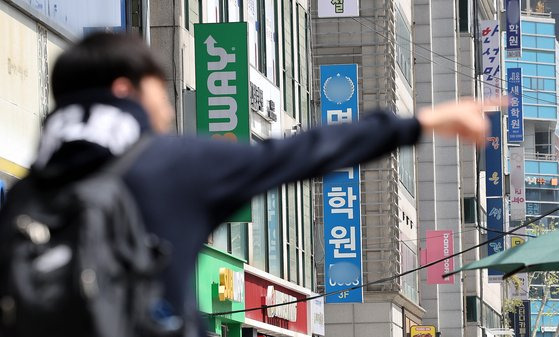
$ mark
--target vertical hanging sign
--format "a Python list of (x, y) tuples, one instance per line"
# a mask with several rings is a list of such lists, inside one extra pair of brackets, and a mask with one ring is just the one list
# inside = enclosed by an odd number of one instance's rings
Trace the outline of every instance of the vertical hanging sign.
[(496, 96), (500, 96), (500, 80), (501, 76), (500, 65), (500, 47), (499, 43), (500, 38), (499, 29), (499, 24), (497, 20), (488, 20), (480, 22), (480, 29), (482, 49), (483, 82), (483, 98), (486, 99), (491, 98)]
[(507, 71), (507, 90), (509, 98), (508, 113), (508, 142), (524, 142), (523, 131), (524, 124), (523, 121), (522, 96), (522, 68), (509, 68)]
[[(428, 230), (426, 233), (426, 257), (425, 264), (431, 263), (454, 254), (453, 230)], [(454, 275), (444, 278), (441, 275), (449, 273), (454, 269), (454, 262), (453, 258), (449, 258), (427, 268), (427, 284), (454, 284)]]
[(491, 131), (487, 138), (485, 155), (486, 157), (486, 197), (503, 197), (502, 168), (502, 149), (501, 126), (501, 113), (497, 111), (487, 113), (491, 123)]
[[(238, 22), (234, 23), (204, 24), (195, 24), (195, 57), (196, 79), (196, 99), (197, 133), (209, 135), (213, 138), (236, 142), (246, 142), (250, 141), (249, 106), (249, 81), (247, 27), (247, 22)], [(252, 222), (251, 205), (247, 205), (236, 214), (227, 222)]]
[(508, 58), (521, 58), (521, 25), (520, 21), (521, 5), (521, 0), (505, 0), (506, 26), (506, 50)]
[(524, 147), (512, 147), (509, 149), (510, 161), (510, 215), (512, 221), (524, 221), (526, 217), (525, 187), (524, 158)]
[[(502, 169), (502, 141), (501, 114), (499, 110), (487, 113), (491, 124), (491, 131), (487, 138), (486, 145), (486, 196), (488, 240), (492, 240), (488, 245), (488, 255), (492, 255), (504, 250), (504, 239), (502, 235), (504, 228), (503, 194)], [(495, 270), (489, 269), (489, 282), (501, 282), (502, 273)]]
[[(324, 264), (325, 272), (325, 292), (337, 291), (362, 284), (361, 229), (360, 194), (360, 176), (359, 165), (327, 173), (323, 178), (324, 229), (325, 260)], [(323, 124), (327, 125), (349, 123), (358, 119), (357, 65), (353, 64), (346, 65), (329, 65), (320, 67), (321, 91), (321, 107)], [(363, 289), (359, 288), (326, 297), (326, 303), (361, 303), (363, 299)]]

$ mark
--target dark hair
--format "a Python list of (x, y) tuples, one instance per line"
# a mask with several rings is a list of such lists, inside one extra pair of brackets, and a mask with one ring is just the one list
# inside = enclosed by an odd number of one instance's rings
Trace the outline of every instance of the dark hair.
[(163, 80), (165, 76), (164, 71), (149, 48), (140, 37), (130, 34), (94, 33), (77, 43), (61, 54), (55, 64), (52, 75), (52, 89), (55, 100), (65, 95), (88, 89), (101, 88), (109, 88), (115, 79), (122, 77), (129, 79), (135, 87), (139, 86), (141, 79), (147, 76), (156, 76)]

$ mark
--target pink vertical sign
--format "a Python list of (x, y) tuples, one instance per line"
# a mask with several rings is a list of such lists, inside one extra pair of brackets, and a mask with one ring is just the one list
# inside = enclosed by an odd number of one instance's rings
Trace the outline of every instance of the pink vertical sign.
[[(454, 253), (453, 240), (453, 230), (429, 230), (426, 234), (426, 263), (430, 263), (444, 258), (453, 254)], [(442, 275), (454, 270), (454, 262), (453, 258), (449, 258), (434, 265), (427, 268), (427, 284), (454, 284), (454, 275), (447, 278), (443, 278)]]

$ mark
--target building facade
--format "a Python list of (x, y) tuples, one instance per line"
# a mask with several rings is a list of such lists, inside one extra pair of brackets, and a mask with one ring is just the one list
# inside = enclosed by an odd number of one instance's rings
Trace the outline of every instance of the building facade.
[[(196, 67), (196, 57), (201, 57), (201, 51), (196, 49), (196, 33), (200, 26), (222, 23), (246, 22), (247, 46), (235, 46), (248, 49), (248, 107), (237, 110), (249, 121), (249, 134), (245, 141), (257, 143), (271, 137), (283, 139), (311, 126), (311, 97), (310, 16), (307, 1), (247, 0), (190, 0), (180, 1), (152, 0), (149, 5), (149, 39), (152, 47), (161, 52), (166, 67), (168, 88), (177, 110), (176, 130), (180, 133), (196, 133), (199, 125), (197, 118), (204, 109), (195, 104), (202, 94), (202, 88), (197, 88), (197, 78), (203, 74)], [(310, 181), (300, 181), (275, 188), (253, 199), (250, 205), (249, 219), (224, 223), (208, 238), (209, 249), (244, 261), (245, 308), (259, 306), (263, 303), (282, 303), (290, 299), (304, 299), (313, 292), (316, 281), (313, 242), (312, 187)], [(310, 304), (285, 305), (285, 310), (249, 311), (233, 328), (218, 328), (219, 317), (214, 318), (211, 332), (223, 336), (236, 336), (239, 327), (243, 336), (309, 336), (313, 334)], [(228, 35), (214, 36), (216, 47), (223, 46)], [(204, 260), (200, 260), (198, 270), (204, 270)], [(320, 312), (313, 316), (321, 317)]]
[[(315, 83), (320, 82), (320, 65), (345, 64), (357, 64), (358, 105), (361, 117), (379, 106), (389, 109), (404, 117), (413, 116), (415, 93), (413, 55), (413, 6), (411, 1), (392, 1), (376, 0), (357, 2), (357, 14), (350, 17), (322, 17), (323, 7), (331, 6), (329, 2), (312, 1), (313, 12), (313, 70)], [(416, 164), (414, 147), (400, 149), (380, 160), (360, 166), (361, 185), (361, 228), (363, 284), (388, 277), (418, 267), (419, 259)], [(411, 326), (420, 324), (425, 311), (420, 305), (418, 275), (414, 273), (402, 278), (366, 286), (364, 290), (363, 303), (327, 303), (325, 307), (326, 336), (370, 336), (373, 330), (379, 336), (404, 336), (410, 332)], [(323, 289), (325, 283), (330, 281), (324, 279), (325, 262), (319, 255), (330, 242), (324, 242), (323, 201), (322, 188), (319, 181), (316, 190), (317, 195), (315, 202), (318, 230), (315, 237), (316, 243), (317, 269), (319, 289)], [(315, 99), (320, 97), (321, 86), (315, 84)]]
[(25, 175), (34, 158), (42, 121), (54, 104), (50, 91), (49, 75), (56, 58), (70, 42), (92, 31), (101, 30), (123, 31), (132, 29), (133, 16), (128, 14), (133, 12), (131, 2), (124, 0), (81, 1), (43, 0), (21, 0), (9, 1), (1, 0), (0, 5), (0, 161), (0, 184), (9, 187), (17, 180)]
[[(521, 18), (522, 42), (522, 57), (517, 59), (512, 58), (506, 59), (506, 68), (522, 68), (524, 141), (518, 145), (523, 147), (525, 152), (524, 167), (526, 198), (526, 219), (531, 220), (555, 208), (559, 202), (558, 163), (555, 145), (557, 122), (557, 80), (558, 44), (555, 34), (556, 23), (550, 13), (524, 12)], [(555, 289), (558, 283), (552, 278), (546, 281), (543, 273), (534, 273), (528, 278), (530, 282), (527, 297), (531, 302), (531, 328), (537, 330), (536, 336), (553, 336), (559, 321), (559, 298)], [(558, 228), (558, 217), (553, 214), (537, 222), (528, 233), (540, 234)], [(543, 303), (543, 314), (539, 325), (535, 326), (537, 316)], [(541, 303), (547, 286), (550, 289), (547, 302)]]
[[(411, 116), (421, 108), (445, 101), (457, 101), (460, 97), (477, 95), (481, 91), (475, 45), (476, 26), (479, 20), (495, 19), (499, 10), (492, 1), (413, 1), (379, 0), (354, 2), (359, 4), (358, 14), (351, 17), (320, 17), (321, 8), (313, 16), (313, 48), (315, 83), (319, 77), (319, 66), (326, 64), (357, 64), (359, 72), (359, 106), (362, 113), (378, 106), (390, 109), (400, 116)], [(478, 161), (479, 154), (473, 145), (425, 134), (415, 148), (403, 148), (381, 160), (361, 167), (363, 271), (363, 282), (368, 283), (412, 269), (426, 262), (420, 255), (428, 255), (426, 239), (433, 230), (451, 231), (455, 252), (478, 243), (485, 238), (477, 227), (485, 224), (485, 206), (475, 201), (485, 198), (484, 188), (477, 188), (484, 180)], [(364, 303), (342, 304), (326, 304), (326, 336), (368, 336), (372, 328), (384, 336), (402, 336), (410, 332), (410, 326), (420, 324), (433, 325), (445, 336), (481, 336), (501, 327), (501, 284), (488, 284), (487, 272), (468, 272), (456, 277), (452, 284), (429, 284), (427, 270), (365, 287)], [(477, 250), (454, 259), (454, 267), (479, 259), (483, 251)], [(322, 196), (317, 187), (316, 214), (320, 229)], [(322, 286), (324, 265), (317, 262), (318, 283)], [(317, 232), (317, 246), (323, 234)], [(325, 3), (313, 0), (313, 6)]]

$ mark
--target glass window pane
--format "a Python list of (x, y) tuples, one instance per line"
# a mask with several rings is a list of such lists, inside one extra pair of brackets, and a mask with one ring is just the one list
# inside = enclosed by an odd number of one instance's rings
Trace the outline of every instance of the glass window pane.
[(228, 0), (228, 16), (229, 22), (237, 22), (241, 21), (240, 8), (240, 1), (238, 0)]
[(536, 106), (524, 105), (523, 106), (523, 112), (525, 116), (525, 117), (532, 118), (537, 118), (538, 114), (538, 109)]
[[(555, 54), (552, 52), (538, 51), (537, 54), (537, 60), (538, 62), (551, 63), (555, 63)], [(524, 58), (524, 53), (527, 53), (528, 51), (522, 53)]]
[(414, 197), (415, 191), (414, 185), (415, 181), (414, 171), (415, 163), (413, 153), (413, 147), (401, 147), (400, 150), (399, 176), (400, 180), (408, 192)]
[(555, 107), (540, 106), (539, 108), (538, 106), (538, 118), (555, 119), (556, 119), (557, 112), (557, 108)]
[(537, 104), (537, 92), (533, 92), (525, 91), (523, 94), (523, 103), (528, 104)]
[(212, 246), (225, 252), (228, 252), (228, 225), (229, 224), (225, 223), (219, 226), (212, 234)]
[(280, 221), (280, 203), (279, 188), (271, 189), (267, 194), (268, 220), (268, 246), (269, 272), (274, 275), (281, 277), (282, 263), (281, 251), (282, 249)]
[(554, 49), (555, 45), (555, 38), (551, 37), (537, 37), (537, 48), (542, 49)]
[(544, 79), (544, 88), (542, 89), (549, 91), (556, 91), (556, 81), (551, 79)]
[(297, 231), (298, 227), (297, 220), (297, 200), (296, 183), (291, 183), (287, 185), (287, 216), (288, 230), (289, 252), (289, 280), (293, 282), (298, 282), (298, 268), (297, 247), (298, 235)]
[(288, 259), (289, 267), (289, 281), (297, 283), (298, 281), (298, 264), (297, 251), (295, 245), (291, 244), (290, 243), (288, 252), (289, 254), (289, 261)]
[(554, 93), (545, 93), (541, 92), (538, 94), (539, 104), (543, 104), (552, 105), (556, 104), (556, 94)]
[(260, 195), (253, 198), (252, 205), (252, 215), (253, 219), (252, 230), (252, 258), (251, 265), (265, 271), (266, 267), (267, 248), (266, 245), (267, 238), (266, 237), (266, 222), (265, 200), (266, 200), (264, 195)]
[(520, 65), (522, 69), (522, 75), (525, 76), (537, 76), (537, 67), (535, 64), (531, 64), (523, 63), (524, 64), (520, 64)]
[(534, 22), (521, 21), (521, 28), (523, 33), (526, 34), (536, 34), (536, 23)]
[(527, 50), (522, 52), (522, 59), (523, 61), (536, 62), (537, 60), (537, 54), (539, 54), (535, 51), (529, 51)]
[(246, 261), (248, 258), (247, 235), (247, 231), (248, 223), (231, 223), (231, 254)]
[(536, 37), (532, 36), (528, 36), (523, 34), (521, 40), (522, 38), (522, 43), (523, 47), (528, 48), (536, 48)]
[(541, 64), (537, 66), (538, 74), (538, 76), (553, 77), (555, 77), (555, 66), (551, 65), (541, 65)]
[(537, 30), (537, 34), (542, 35), (550, 35), (555, 36), (555, 29), (553, 24), (543, 23), (538, 23), (536, 28)]
[(310, 253), (306, 253), (304, 258), (305, 268), (304, 266), (305, 272), (305, 282), (304, 286), (310, 289), (312, 289), (313, 270), (312, 265), (312, 260), (311, 255)]
[(276, 38), (276, 9), (274, 0), (265, 0), (265, 5), (266, 35), (265, 39), (266, 43), (266, 75), (274, 84), (277, 83), (276, 64), (277, 47)]

